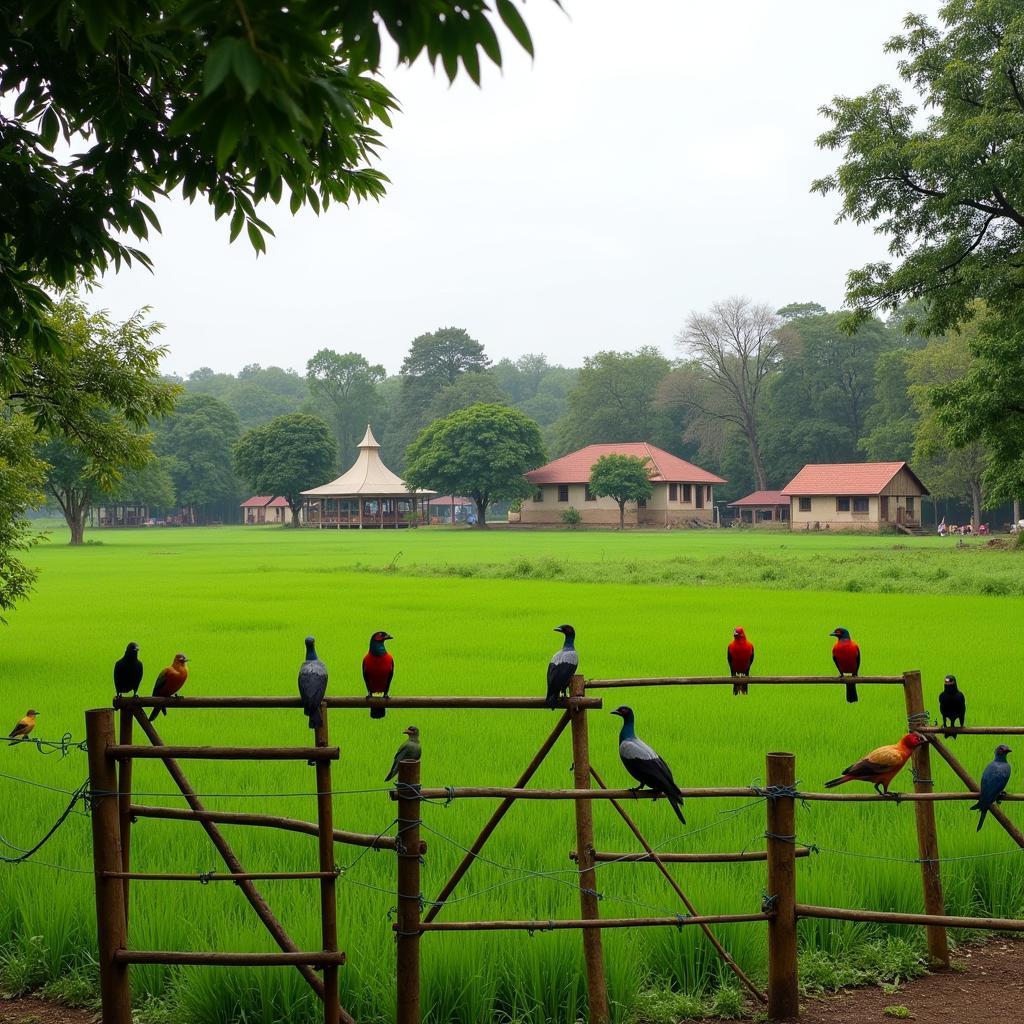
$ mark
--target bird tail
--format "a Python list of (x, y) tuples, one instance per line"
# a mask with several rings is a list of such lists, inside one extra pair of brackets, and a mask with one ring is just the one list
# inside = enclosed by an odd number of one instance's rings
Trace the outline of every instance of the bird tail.
[(850, 780), (844, 775), (828, 781), (824, 784), (826, 789), (834, 788)]
[(854, 703), (858, 702), (858, 695), (856, 685), (855, 683), (848, 682), (846, 685), (846, 699), (847, 703)]
[(310, 728), (314, 729), (319, 728), (322, 724), (322, 717), (319, 705), (316, 706), (316, 707), (307, 712), (308, 722)]
[(387, 710), (383, 707), (378, 707), (376, 706), (371, 708), (370, 713), (371, 719), (384, 719)]
[(389, 781), (394, 778), (397, 773), (397, 762), (385, 778), (384, 781)]
[(545, 706), (551, 709), (556, 709), (560, 695), (560, 691), (549, 689), (546, 695)]
[(152, 722), (162, 713), (166, 714), (166, 709), (159, 707), (153, 709), (149, 716), (149, 721)]
[(988, 807), (981, 807), (980, 802), (973, 805), (971, 809), (980, 809), (981, 811), (977, 826), (976, 831), (980, 831), (984, 821), (988, 812)]
[(683, 800), (681, 795), (671, 794), (666, 794), (667, 798), (672, 806), (673, 810), (680, 822), (685, 826), (686, 822), (682, 812)]

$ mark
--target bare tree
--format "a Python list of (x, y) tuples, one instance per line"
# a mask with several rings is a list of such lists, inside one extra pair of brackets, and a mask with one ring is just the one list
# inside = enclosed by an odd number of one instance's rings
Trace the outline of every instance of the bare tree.
[(767, 489), (767, 480), (760, 449), (758, 416), (767, 378), (778, 368), (783, 344), (779, 330), (784, 321), (768, 306), (755, 304), (745, 297), (732, 297), (713, 305), (708, 313), (692, 313), (676, 339), (676, 344), (697, 373), (679, 374), (673, 388), (664, 396), (667, 403), (690, 408), (702, 417), (734, 424), (747, 441), (758, 489)]

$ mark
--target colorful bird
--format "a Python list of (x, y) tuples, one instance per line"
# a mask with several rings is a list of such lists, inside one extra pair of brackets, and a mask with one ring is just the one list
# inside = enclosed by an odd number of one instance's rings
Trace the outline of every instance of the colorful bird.
[(903, 736), (897, 744), (879, 747), (845, 769), (842, 775), (825, 783), (825, 788), (833, 788), (850, 781), (870, 782), (881, 795), (888, 795), (888, 787), (894, 777), (903, 767), (915, 749), (928, 741), (919, 733), (908, 733)]
[[(855, 677), (858, 675), (861, 660), (859, 647), (852, 639), (848, 630), (842, 627), (838, 627), (828, 635), (838, 638), (832, 649), (832, 657), (841, 677), (848, 675)], [(848, 703), (854, 703), (859, 700), (855, 683), (846, 683), (846, 699)]]
[(322, 725), (321, 705), (328, 685), (328, 672), (326, 666), (317, 656), (314, 637), (308, 635), (305, 639), (306, 657), (298, 672), (298, 689), (304, 713), (308, 719), (309, 727), (316, 729)]
[(421, 747), (418, 727), (410, 726), (403, 731), (408, 738), (397, 750), (390, 770), (384, 781), (389, 781), (397, 775), (399, 762), (405, 760), (419, 761), (421, 756)]
[(563, 646), (552, 657), (548, 665), (547, 674), (546, 706), (553, 709), (557, 707), (558, 700), (565, 695), (572, 677), (576, 674), (579, 664), (579, 655), (574, 646), (575, 630), (572, 625), (564, 624), (554, 628), (554, 631), (563, 633), (564, 639)]
[[(394, 673), (394, 658), (385, 648), (385, 641), (395, 639), (386, 631), (376, 631), (370, 638), (369, 649), (362, 661), (362, 672), (367, 691), (367, 699), (373, 696), (387, 698)], [(372, 707), (369, 716), (374, 719), (385, 718), (385, 707)]]
[[(731, 676), (735, 677), (739, 676), (748, 677), (754, 660), (754, 647), (747, 639), (743, 627), (736, 627), (733, 632), (733, 639), (727, 648), (727, 657)], [(733, 695), (748, 694), (748, 686), (746, 682), (733, 682)]]
[[(178, 694), (188, 677), (188, 670), (186, 666), (189, 659), (183, 653), (179, 653), (174, 656), (172, 664), (161, 671), (158, 676), (154, 685), (153, 696), (160, 697), (170, 697)], [(152, 723), (160, 713), (166, 714), (166, 707), (153, 708), (149, 718)]]
[(13, 745), (26, 739), (36, 726), (36, 718), (40, 712), (33, 709), (26, 710), (25, 716), (19, 720), (9, 734), (10, 741), (9, 745)]
[(966, 706), (964, 694), (958, 688), (956, 676), (950, 674), (945, 676), (943, 690), (939, 696), (938, 701), (944, 727), (948, 730), (943, 734), (947, 737), (955, 739), (956, 733), (950, 732), (948, 728), (955, 727), (958, 720), (961, 728), (964, 724)]
[(124, 655), (114, 663), (113, 678), (116, 694), (123, 695), (131, 692), (132, 696), (136, 698), (143, 676), (143, 665), (138, 656), (139, 647), (137, 643), (131, 641), (126, 647)]
[(623, 764), (629, 774), (639, 782), (638, 790), (646, 786), (666, 796), (681, 823), (686, 824), (682, 812), (683, 796), (673, 778), (671, 770), (660, 756), (647, 744), (635, 735), (633, 710), (627, 706), (620, 706), (611, 713), (622, 718), (623, 722), (619, 736), (619, 753)]
[(982, 775), (979, 790), (979, 800), (969, 809), (981, 811), (976, 831), (980, 830), (987, 814), (993, 803), (1001, 798), (1011, 775), (1011, 767), (1006, 758), (1007, 754), (1012, 753), (1011, 748), (1004, 744), (996, 746), (994, 758), (986, 767)]

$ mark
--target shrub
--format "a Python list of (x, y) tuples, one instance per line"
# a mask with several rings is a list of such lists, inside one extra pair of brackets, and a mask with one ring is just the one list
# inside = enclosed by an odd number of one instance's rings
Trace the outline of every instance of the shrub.
[(582, 520), (582, 516), (578, 510), (571, 506), (562, 512), (561, 519), (564, 524), (571, 526), (575, 526), (580, 524)]

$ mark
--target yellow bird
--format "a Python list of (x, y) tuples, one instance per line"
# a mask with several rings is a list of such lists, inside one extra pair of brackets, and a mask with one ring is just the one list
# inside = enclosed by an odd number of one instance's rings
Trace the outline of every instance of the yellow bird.
[(10, 745), (24, 740), (34, 730), (39, 712), (33, 709), (29, 709), (26, 713), (24, 717), (19, 720), (9, 734), (10, 740)]

